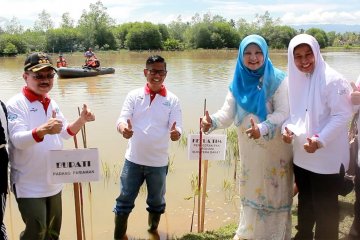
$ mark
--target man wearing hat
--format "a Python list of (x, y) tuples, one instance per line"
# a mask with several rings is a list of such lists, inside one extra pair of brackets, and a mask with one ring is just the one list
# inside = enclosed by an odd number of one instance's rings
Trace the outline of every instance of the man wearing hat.
[(94, 114), (89, 110), (85, 104), (78, 119), (69, 124), (62, 114), (58, 105), (48, 94), (52, 90), (56, 70), (50, 58), (47, 54), (39, 52), (30, 54), (25, 60), (23, 77), (26, 83), (21, 92), (14, 96), (8, 101), (7, 105), (9, 125), (8, 124), (10, 142), (9, 147), (11, 168), (10, 175), (11, 186), (17, 201), (19, 210), (25, 225), (25, 229), (20, 236), (20, 240), (47, 240), (59, 239), (61, 225), (62, 215), (61, 193), (63, 186), (62, 184), (49, 184), (47, 178), (47, 169), (46, 167), (50, 150), (58, 150), (63, 148), (62, 139), (67, 139), (75, 135), (86, 122), (95, 120)]

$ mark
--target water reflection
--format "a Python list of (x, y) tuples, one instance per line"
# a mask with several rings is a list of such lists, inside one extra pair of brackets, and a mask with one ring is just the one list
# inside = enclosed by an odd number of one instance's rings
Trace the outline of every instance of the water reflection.
[[(97, 53), (103, 67), (110, 66), (115, 68), (115, 74), (105, 75), (94, 77), (74, 79), (56, 79), (51, 95), (57, 102), (69, 120), (75, 119), (78, 114), (77, 108), (86, 102), (96, 114), (96, 121), (87, 125), (87, 146), (99, 148), (102, 165), (104, 170), (108, 175), (103, 177), (103, 181), (91, 183), (91, 195), (89, 185), (84, 184), (84, 202), (85, 222), (87, 238), (96, 240), (112, 239), (113, 227), (113, 216), (112, 209), (115, 199), (119, 193), (119, 172), (122, 165), (127, 142), (115, 131), (115, 123), (126, 95), (132, 89), (143, 86), (145, 82), (143, 71), (148, 52), (115, 53)], [(199, 119), (202, 115), (204, 101), (206, 97), (208, 110), (212, 112), (220, 108), (224, 100), (229, 84), (232, 78), (238, 51), (191, 51), (189, 52), (166, 52), (158, 53), (164, 56), (168, 64), (168, 75), (165, 81), (166, 86), (179, 97), (183, 110), (184, 133), (197, 132)], [(193, 201), (184, 199), (193, 195), (191, 184), (192, 175), (197, 173), (197, 161), (188, 161), (186, 149), (176, 143), (172, 143), (171, 148), (172, 169), (167, 178), (167, 210), (160, 223), (160, 228), (163, 238), (171, 238), (189, 231), (193, 207)], [(231, 194), (223, 186), (233, 183), (233, 166), (218, 162), (210, 162), (208, 173), (208, 196), (206, 202), (205, 229), (214, 229), (225, 224), (238, 221), (238, 200), (235, 193)], [(22, 77), (23, 57), (16, 58), (0, 58), (0, 98), (5, 101), (18, 92), (24, 84)], [(324, 53), (324, 57), (328, 63), (351, 80), (355, 80), (360, 72), (360, 53), (347, 53)], [(129, 219), (129, 234), (134, 237), (141, 238), (147, 238), (147, 215), (145, 203), (145, 194), (141, 194), (136, 201), (136, 206)], [(61, 240), (74, 240), (76, 235), (72, 185), (66, 185), (63, 194), (64, 217)], [(24, 228), (13, 196), (6, 210), (6, 222), (11, 239), (17, 239), (20, 231)], [(271, 52), (270, 56), (275, 66), (286, 71), (287, 52)], [(70, 66), (79, 66), (83, 64), (84, 59), (81, 53), (70, 55), (64, 54)], [(68, 140), (65, 144), (66, 148), (73, 148), (73, 142)], [(197, 229), (196, 224), (193, 229)]]

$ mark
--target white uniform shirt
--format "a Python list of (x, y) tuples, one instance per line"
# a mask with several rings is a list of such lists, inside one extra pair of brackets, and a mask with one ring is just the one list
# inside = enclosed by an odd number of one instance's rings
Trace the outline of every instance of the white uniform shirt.
[(137, 164), (148, 166), (157, 167), (168, 166), (168, 150), (170, 138), (170, 130), (173, 123), (176, 122), (176, 128), (181, 134), (182, 124), (182, 117), (181, 110), (178, 98), (172, 93), (168, 91), (165, 97), (158, 94), (157, 93), (150, 105), (150, 94), (145, 94), (144, 87), (130, 91), (125, 100), (119, 117), (116, 126), (117, 126), (121, 123), (127, 123), (127, 119), (130, 119), (132, 125), (133, 135), (129, 140), (127, 149), (125, 155), (126, 159)]
[[(338, 174), (342, 163), (347, 170), (349, 163), (349, 142), (347, 134), (348, 126), (352, 112), (352, 108), (349, 97), (350, 89), (350, 85), (344, 77), (328, 65), (324, 60), (321, 54), (319, 45), (314, 37), (306, 34), (299, 34), (290, 41), (288, 49), (288, 65), (290, 117), (284, 124), (290, 130), (294, 133), (293, 149), (294, 153), (294, 164), (309, 171), (321, 174)], [(304, 43), (310, 46), (314, 55), (314, 62), (315, 68), (311, 74), (301, 72), (297, 67), (294, 60), (294, 50), (296, 46)], [(304, 144), (307, 143), (307, 139), (316, 135), (323, 146), (312, 153), (305, 152)]]
[[(47, 163), (49, 150), (58, 150), (63, 148), (62, 138), (68, 138), (72, 136), (67, 132), (68, 124), (55, 101), (51, 100), (46, 113), (42, 104), (38, 101), (30, 102), (21, 92), (10, 99), (7, 104), (9, 124), (10, 146), (10, 160), (11, 172), (10, 176), (11, 182), (11, 187), (15, 183), (16, 195), (19, 198), (36, 198), (52, 196), (60, 192), (63, 186), (62, 184), (49, 184), (47, 178)], [(63, 128), (61, 134), (49, 135), (46, 134), (42, 142), (36, 142), (32, 134), (32, 130), (47, 122), (52, 116), (52, 110), (56, 110), (56, 118), (62, 120), (63, 124)]]

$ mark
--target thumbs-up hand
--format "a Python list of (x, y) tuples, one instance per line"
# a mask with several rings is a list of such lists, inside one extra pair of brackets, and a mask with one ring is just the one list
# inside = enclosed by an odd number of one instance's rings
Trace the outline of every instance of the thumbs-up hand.
[(350, 95), (351, 101), (353, 105), (360, 105), (360, 90), (356, 85), (354, 82), (350, 82), (352, 89), (353, 90)]
[(252, 117), (251, 119), (250, 117), (250, 121), (251, 127), (246, 130), (245, 132), (251, 140), (252, 139), (256, 139), (260, 138), (260, 130)]
[(170, 130), (170, 138), (172, 141), (176, 141), (180, 139), (181, 134), (180, 133), (176, 128), (176, 123), (175, 121), (172, 125), (171, 129)]
[(318, 142), (316, 138), (312, 137), (313, 138), (307, 138), (307, 140), (308, 142), (304, 144), (304, 148), (306, 152), (310, 153), (314, 153), (319, 147), (318, 146)]
[(127, 124), (124, 124), (124, 123), (120, 125), (120, 131), (122, 134), (124, 138), (128, 139), (132, 137), (133, 135), (132, 125), (130, 119), (127, 119)]
[(95, 120), (95, 116), (87, 106), (86, 104), (83, 104), (83, 106), (80, 116), (81, 120), (82, 118), (83, 123), (84, 123), (88, 122), (93, 121)]
[(39, 138), (42, 139), (45, 135), (50, 134), (48, 135), (58, 134), (61, 132), (63, 125), (62, 121), (61, 120), (56, 118), (56, 112), (54, 109), (52, 112), (52, 115), (47, 122), (36, 128), (36, 132)]
[(208, 132), (212, 125), (212, 121), (208, 111), (207, 112), (206, 110), (205, 115), (206, 116), (202, 117), (201, 124), (201, 128), (203, 132)]
[(292, 142), (294, 133), (291, 131), (286, 127), (285, 126), (285, 131), (282, 135), (282, 138), (285, 143), (291, 144)]

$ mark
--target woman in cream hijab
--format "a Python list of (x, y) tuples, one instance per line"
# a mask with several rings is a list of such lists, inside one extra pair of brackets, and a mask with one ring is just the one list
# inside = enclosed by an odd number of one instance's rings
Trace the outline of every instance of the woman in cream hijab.
[(296, 36), (290, 41), (288, 49), (288, 71), (290, 118), (284, 123), (283, 140), (293, 144), (295, 181), (299, 191), (298, 200), (298, 231), (294, 239), (313, 239), (313, 228), (315, 224), (315, 239), (333, 240), (338, 239), (339, 214), (338, 197), (340, 178), (339, 172), (342, 164), (347, 170), (349, 158), (349, 146), (347, 134), (347, 126), (352, 113), (352, 108), (349, 100), (350, 86), (348, 82), (325, 62), (321, 54), (319, 45), (315, 38), (306, 34), (301, 34)]

